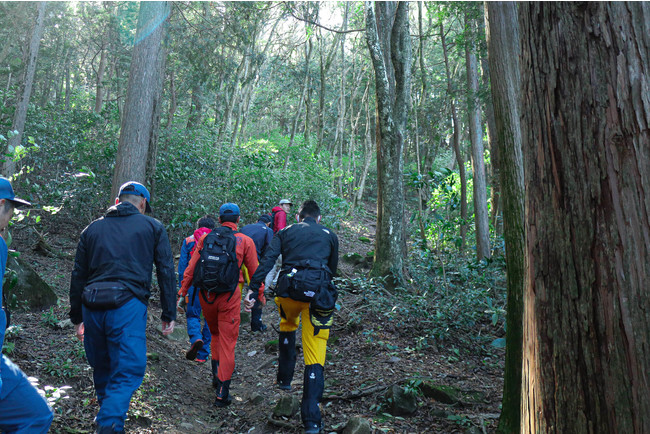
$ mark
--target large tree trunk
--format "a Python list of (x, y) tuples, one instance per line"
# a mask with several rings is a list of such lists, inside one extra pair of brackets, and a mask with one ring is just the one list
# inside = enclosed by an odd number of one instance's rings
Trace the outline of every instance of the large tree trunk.
[(466, 242), (467, 226), (467, 179), (465, 169), (465, 159), (462, 152), (460, 142), (460, 127), (455, 102), (455, 96), (453, 90), (451, 73), (449, 63), (445, 34), (443, 24), (440, 22), (440, 34), (447, 79), (447, 92), (450, 99), (451, 113), (453, 125), (453, 134), (452, 143), (457, 164), (459, 168), (459, 175), (461, 186), (461, 197), (460, 210), (461, 220), (460, 231), (461, 241), (459, 250), (463, 254)]
[(408, 10), (409, 6), (408, 2), (370, 2), (365, 2), (367, 28), (366, 35), (375, 74), (377, 113), (377, 162), (378, 194), (377, 203), (378, 215), (374, 264), (371, 271), (371, 275), (386, 277), (386, 282), (390, 289), (402, 284), (404, 276), (405, 239), (403, 171), (404, 159), (403, 152), (409, 101), (411, 70), (411, 44), (409, 32)]
[(487, 191), (485, 171), (483, 139), (481, 116), (481, 107), (478, 97), (478, 79), (477, 60), (475, 44), (476, 30), (476, 20), (466, 13), (465, 17), (467, 40), (465, 45), (466, 57), (466, 66), (468, 86), (468, 94), (467, 98), (468, 104), (469, 130), (472, 154), (473, 174), (473, 196), (477, 259), (481, 260), (490, 257), (489, 227), (487, 205)]
[(527, 248), (525, 295), (522, 427), (526, 432), (559, 432), (650, 433), (650, 278), (650, 121), (649, 100), (650, 42), (649, 36), (650, 4), (643, 2), (611, 2), (585, 3), (561, 2), (519, 4), (522, 94), (522, 131), (525, 167)]
[[(7, 153), (10, 153), (21, 144), (23, 134), (26, 120), (27, 112), (32, 91), (33, 83), (41, 37), (43, 32), (43, 26), (46, 4), (46, 2), (39, 2), (37, 19), (33, 30), (29, 48), (29, 57), (27, 63), (22, 96), (16, 108), (12, 125), (12, 130), (18, 133), (9, 138), (8, 143)], [(5, 157), (2, 173), (6, 177), (11, 177), (15, 171), (15, 162), (12, 157)]]
[(124, 115), (121, 128), (112, 187), (112, 197), (116, 196), (120, 187), (124, 182), (131, 181), (145, 182), (149, 146), (153, 135), (157, 134), (156, 128), (159, 116), (160, 72), (160, 58), (163, 54), (162, 43), (165, 27), (165, 21), (170, 14), (169, 4), (165, 2), (141, 2), (138, 20), (137, 30), (130, 68)]
[(502, 157), (502, 168), (499, 172), (503, 195), (504, 236), (506, 253), (507, 289), (506, 330), (506, 353), (502, 409), (499, 425), (499, 433), (517, 433), (520, 429), (523, 305), (524, 265), (525, 251), (524, 212), (524, 181), (521, 133), (519, 122), (519, 87), (520, 89), (517, 7), (514, 2), (485, 2), (486, 17), (488, 21), (487, 39), (489, 56), (491, 89), (495, 118), (495, 149)]

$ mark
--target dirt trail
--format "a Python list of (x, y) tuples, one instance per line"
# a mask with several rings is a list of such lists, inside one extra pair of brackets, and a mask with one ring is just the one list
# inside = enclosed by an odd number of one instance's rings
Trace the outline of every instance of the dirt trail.
[[(360, 416), (369, 420), (375, 432), (462, 432), (482, 426), (477, 432), (492, 431), (496, 424), (502, 385), (501, 364), (491, 366), (483, 363), (481, 354), (462, 361), (432, 347), (417, 349), (417, 325), (399, 326), (386, 320), (386, 316), (369, 308), (365, 294), (341, 291), (339, 302), (342, 308), (337, 313), (328, 348), (328, 358), (325, 369), (326, 387), (322, 411), (326, 432), (341, 432), (350, 417)], [(274, 387), (278, 354), (273, 350), (279, 316), (271, 300), (264, 309), (263, 320), (269, 327), (265, 333), (250, 333), (250, 323), (242, 321), (236, 353), (236, 368), (231, 385), (233, 404), (223, 410), (213, 407), (214, 392), (211, 386), (210, 365), (187, 361), (184, 356), (189, 344), (185, 330), (185, 317), (179, 314), (178, 321), (183, 330), (182, 340), (170, 340), (160, 335), (160, 309), (155, 294), (149, 310), (148, 335), (148, 366), (144, 381), (132, 400), (126, 427), (128, 433), (241, 433), (302, 432), (299, 414), (288, 420), (269, 422), (273, 408), (283, 393)], [(55, 404), (56, 416), (51, 432), (74, 433), (93, 433), (93, 419), (98, 409), (94, 396), (91, 372), (85, 361), (82, 347), (73, 337), (73, 329), (52, 327), (46, 324), (67, 318), (69, 307), (67, 296), (72, 260), (40, 256), (29, 248), (36, 241), (28, 234), (16, 237), (15, 247), (56, 290), (60, 298), (60, 305), (44, 313), (15, 313), (13, 323), (21, 325), (22, 331), (14, 338), (15, 348), (10, 356), (26, 373), (39, 379), (40, 387), (64, 388), (62, 396)], [(416, 377), (431, 377), (440, 383), (475, 392), (482, 397), (480, 402), (459, 407), (445, 405), (429, 398), (419, 397), (417, 414), (407, 417), (390, 417), (381, 406), (384, 387)], [(367, 218), (344, 224), (337, 232), (341, 240), (341, 255), (353, 251), (365, 256), (373, 244), (357, 240), (359, 236), (373, 237), (374, 233), (372, 214)], [(50, 241), (57, 250), (74, 255), (80, 228), (53, 226), (48, 228)], [(292, 394), (300, 399), (302, 392), (303, 358), (299, 352)], [(342, 263), (342, 275), (352, 277), (363, 271)], [(351, 392), (364, 392), (368, 394), (354, 398)], [(56, 390), (47, 392), (56, 396)]]

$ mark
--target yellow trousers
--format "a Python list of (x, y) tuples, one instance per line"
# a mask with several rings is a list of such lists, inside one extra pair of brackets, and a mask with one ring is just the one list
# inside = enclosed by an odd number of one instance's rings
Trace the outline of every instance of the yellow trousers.
[(290, 298), (282, 297), (275, 297), (275, 302), (279, 309), (281, 318), (280, 327), (280, 332), (293, 332), (297, 330), (302, 315), (302, 341), (305, 365), (319, 364), (324, 367), (326, 356), (327, 341), (329, 337), (329, 329), (321, 329), (315, 336), (309, 313), (309, 303), (297, 301)]

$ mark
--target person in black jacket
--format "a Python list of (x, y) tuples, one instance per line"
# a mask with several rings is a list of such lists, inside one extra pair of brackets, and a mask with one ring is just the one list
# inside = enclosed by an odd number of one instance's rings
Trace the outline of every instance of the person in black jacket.
[[(276, 288), (276, 295), (275, 301), (279, 308), (281, 318), (279, 338), (279, 359), (277, 381), (280, 389), (290, 390), (296, 362), (295, 343), (295, 334), (302, 315), (302, 340), (305, 362), (304, 383), (301, 407), (301, 417), (306, 433), (318, 433), (322, 428), (321, 412), (318, 405), (322, 398), (324, 387), (324, 368), (329, 327), (314, 324), (310, 309), (309, 297), (315, 294), (308, 289), (324, 285), (323, 291), (328, 290), (331, 278), (337, 271), (339, 245), (337, 236), (329, 229), (319, 224), (321, 215), (318, 205), (312, 199), (303, 203), (299, 215), (300, 222), (292, 225), (277, 233), (251, 280), (245, 302), (246, 309), (250, 309), (254, 306), (258, 289), (280, 254), (283, 259), (282, 267)], [(305, 286), (297, 283), (301, 276), (306, 276)]]
[[(258, 261), (262, 259), (273, 238), (273, 230), (268, 227), (271, 222), (271, 216), (267, 214), (262, 214), (259, 218), (257, 223), (247, 225), (241, 228), (240, 232), (250, 237), (253, 241), (255, 245), (257, 253)], [(267, 329), (266, 325), (262, 323), (262, 303), (258, 300), (256, 304), (251, 311), (251, 331), (256, 332), (263, 332)]]
[(143, 214), (151, 211), (148, 190), (139, 182), (127, 182), (121, 186), (115, 206), (110, 207), (105, 216), (92, 222), (81, 234), (77, 249), (70, 287), (70, 316), (78, 338), (83, 341), (88, 361), (92, 368), (96, 394), (100, 409), (96, 418), (98, 433), (122, 433), (131, 397), (143, 380), (146, 366), (146, 332), (147, 309), (154, 262), (156, 266), (162, 309), (162, 331), (164, 336), (173, 332), (176, 316), (175, 290), (176, 280), (172, 252), (166, 231), (161, 222)]

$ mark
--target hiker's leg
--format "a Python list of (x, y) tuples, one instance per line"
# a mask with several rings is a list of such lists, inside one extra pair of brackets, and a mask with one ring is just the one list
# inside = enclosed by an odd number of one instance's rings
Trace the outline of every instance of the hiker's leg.
[(295, 345), (296, 337), (296, 333), (299, 323), (299, 317), (301, 309), (301, 303), (290, 298), (276, 297), (275, 301), (279, 309), (281, 318), (279, 337), (279, 355), (277, 376), (276, 378), (279, 388), (285, 390), (291, 390), (291, 383), (294, 375), (296, 360), (296, 350)]
[(29, 381), (26, 375), (13, 362), (3, 355), (0, 355), (0, 373), (2, 388), (0, 392), (0, 431), (10, 433), (47, 433), (53, 418), (53, 414), (45, 399), (39, 394), (37, 390)]
[(218, 322), (219, 314), (218, 305), (216, 299), (217, 297), (212, 294), (207, 294), (207, 302), (204, 294), (199, 293), (196, 298), (200, 298), (200, 302), (204, 317), (211, 336), (210, 347), (211, 359), (219, 363), (220, 355), (218, 346), (220, 331), (219, 333)]
[(187, 331), (191, 344), (202, 338), (201, 331), (201, 306), (199, 298), (198, 289), (192, 286), (188, 289), (187, 298), (188, 300), (186, 309)]
[[(241, 301), (241, 285), (240, 283), (233, 294), (228, 293), (219, 295), (216, 303), (219, 310), (218, 324), (219, 334), (218, 340), (219, 362), (218, 379), (223, 382), (231, 379), (235, 364), (235, 348), (239, 333)], [(217, 338), (213, 334), (213, 339)]]
[(146, 367), (146, 336), (147, 306), (137, 298), (133, 298), (120, 308), (107, 311), (105, 324), (108, 348), (110, 356), (111, 376), (106, 388), (106, 394), (96, 419), (99, 426), (112, 426), (114, 430), (119, 431), (124, 429), (124, 424), (132, 395), (142, 383)]
[(305, 363), (305, 367), (303, 387), (303, 395), (301, 405), (301, 417), (306, 431), (315, 432), (319, 431), (322, 424), (319, 403), (321, 402), (324, 389), (324, 367), (326, 356), (327, 341), (329, 336), (329, 329), (320, 329), (316, 335), (309, 314), (309, 303), (303, 303), (302, 316), (302, 334), (303, 352)]
[(311, 322), (309, 312), (309, 303), (302, 303), (302, 310), (301, 314), (302, 318), (302, 341), (305, 365), (319, 364), (323, 367), (325, 363), (327, 343), (330, 331), (329, 329), (320, 329), (318, 333), (314, 335), (314, 328)]
[(202, 348), (197, 355), (197, 359), (206, 360), (210, 355), (210, 348), (212, 336), (209, 327), (205, 318), (203, 318), (202, 321), (203, 325), (202, 330), (202, 339), (204, 343)]
[(84, 345), (86, 357), (90, 366), (93, 368), (93, 378), (96, 396), (100, 407), (106, 395), (105, 390), (111, 375), (110, 357), (103, 325), (105, 320), (106, 311), (92, 310), (82, 306), (82, 312), (84, 324)]

